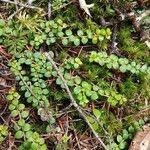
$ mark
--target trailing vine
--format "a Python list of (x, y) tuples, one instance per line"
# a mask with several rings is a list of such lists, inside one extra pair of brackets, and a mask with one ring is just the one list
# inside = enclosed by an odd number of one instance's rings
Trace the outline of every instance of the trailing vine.
[[(8, 23), (1, 19), (0, 22), (0, 28), (1, 26), (0, 33), (0, 43), (4, 42), (4, 45), (8, 48), (11, 53), (13, 53), (24, 50), (26, 45), (30, 45), (36, 48), (38, 50), (40, 46), (45, 43), (48, 45), (52, 45), (55, 43), (59, 43), (65, 45), (63, 46), (72, 45), (79, 46), (80, 44), (84, 45), (88, 43), (97, 44), (102, 47), (105, 48), (106, 45), (111, 36), (111, 30), (108, 28), (104, 28), (100, 29), (97, 27), (93, 29), (89, 28), (85, 29), (80, 29), (76, 27), (75, 28), (70, 25), (69, 26), (60, 19), (56, 19), (49, 21), (40, 21), (38, 27), (35, 27), (37, 31), (33, 30), (27, 30), (28, 26), (23, 28), (19, 22), (17, 23), (13, 21), (8, 22)], [(19, 28), (20, 30), (17, 29)]]
[[(57, 73), (52, 69), (52, 65), (48, 62), (43, 54), (39, 52), (31, 53), (33, 52), (27, 52), (23, 55), (20, 54), (15, 57), (19, 60), (15, 60), (10, 63), (11, 69), (11, 70), (14, 74), (16, 77), (16, 79), (21, 87), (20, 89), (25, 92), (24, 96), (27, 98), (27, 102), (32, 104), (33, 107), (38, 107), (36, 108), (42, 107), (49, 106), (48, 97), (49, 90), (44, 80), (44, 78), (56, 77), (56, 84), (60, 85), (62, 89), (64, 86), (62, 81), (59, 76), (57, 78)], [(99, 96), (103, 96), (107, 98), (107, 102), (111, 104), (112, 106), (116, 106), (117, 104), (121, 105), (127, 101), (127, 99), (116, 91), (112, 89), (104, 89), (92, 83), (89, 83), (83, 80), (78, 76), (71, 76), (69, 72), (70, 68), (77, 69), (81, 64), (82, 66), (82, 63), (79, 58), (69, 58), (69, 59), (65, 61), (65, 65), (64, 68), (60, 67), (62, 73), (67, 82), (68, 86), (72, 87), (74, 93), (77, 100), (81, 106), (84, 106), (91, 101), (99, 100)], [(28, 72), (23, 69), (23, 65), (27, 65), (25, 67), (29, 67)], [(27, 74), (30, 74), (31, 77), (28, 77)]]
[(110, 56), (105, 52), (98, 52), (98, 53), (94, 51), (92, 51), (89, 60), (91, 62), (95, 62), (102, 66), (106, 66), (109, 69), (114, 69), (118, 70), (123, 73), (128, 72), (130, 72), (134, 74), (144, 73), (150, 75), (150, 67), (147, 66), (149, 65), (143, 64), (144, 65), (135, 62), (135, 61), (130, 62), (127, 58), (120, 58), (117, 56), (113, 54), (110, 55)]
[(6, 138), (8, 135), (8, 126), (4, 125), (0, 125), (0, 144), (2, 144), (2, 143)]
[[(149, 29), (148, 25), (149, 17), (144, 15), (149, 14), (149, 10), (145, 10), (148, 6), (147, 2), (137, 1), (133, 0), (132, 2), (122, 0), (113, 2), (106, 0), (95, 0), (87, 2), (86, 0), (72, 1), (65, 0), (43, 1), (38, 0), (36, 1), (20, 2), (8, 0), (1, 0), (0, 10), (2, 13), (0, 16), (0, 149), (37, 150), (60, 149), (95, 149), (118, 150), (127, 150), (134, 136), (145, 124), (149, 123), (150, 74)], [(11, 79), (15, 85), (10, 83)], [(11, 73), (7, 70), (10, 69)]]
[[(24, 104), (20, 102), (20, 96), (13, 87), (9, 92), (7, 96), (7, 100), (9, 101), (9, 109), (11, 113), (11, 115), (14, 125), (13, 127), (15, 132), (15, 138), (18, 139), (25, 139), (24, 143), (20, 146), (17, 148), (20, 150), (29, 149), (33, 150), (38, 148), (43, 150), (47, 150), (47, 147), (43, 138), (42, 139), (38, 133), (33, 131), (31, 125), (27, 122), (29, 115), (29, 110), (26, 109)], [(3, 132), (5, 133), (7, 131), (6, 128)]]

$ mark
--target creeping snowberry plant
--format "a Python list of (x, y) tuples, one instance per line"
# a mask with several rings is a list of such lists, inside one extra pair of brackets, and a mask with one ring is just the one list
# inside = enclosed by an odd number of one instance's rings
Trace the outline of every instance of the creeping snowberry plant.
[[(90, 19), (85, 20), (83, 23), (73, 22), (68, 17), (66, 19), (59, 15), (55, 19), (47, 21), (36, 16), (32, 17), (26, 14), (21, 13), (16, 17), (19, 19), (14, 19), (7, 21), (0, 19), (0, 44), (4, 45), (12, 56), (9, 65), (10, 69), (16, 80), (16, 87), (10, 89), (7, 96), (8, 107), (12, 124), (11, 134), (19, 141), (24, 141), (17, 145), (19, 150), (33, 150), (38, 149), (45, 150), (49, 149), (48, 144), (51, 143), (57, 145), (56, 140), (48, 141), (44, 139), (42, 133), (48, 132), (54, 134), (57, 130), (59, 135), (61, 133), (57, 122), (62, 122), (58, 119), (62, 114), (59, 109), (69, 103), (70, 98), (66, 92), (66, 87), (62, 78), (63, 77), (73, 97), (75, 101), (83, 113), (77, 117), (85, 116), (91, 125), (98, 134), (109, 132), (110, 137), (107, 139), (103, 136), (106, 143), (109, 144), (108, 148), (113, 150), (126, 149), (128, 146), (128, 142), (139, 128), (140, 129), (145, 122), (142, 120), (136, 121), (134, 124), (120, 132), (120, 129), (124, 129), (124, 124), (121, 118), (125, 114), (130, 114), (141, 108), (150, 97), (149, 93), (150, 68), (147, 62), (141, 63), (142, 59), (132, 60), (127, 55), (119, 51), (119, 55), (110, 53), (107, 46), (111, 47), (110, 43), (112, 32), (109, 27), (102, 27)], [(5, 125), (0, 125), (0, 145), (7, 137), (9, 128)], [(121, 35), (123, 39), (122, 43), (130, 49), (130, 40), (133, 46), (132, 38), (126, 41), (128, 33), (122, 31)], [(60, 9), (60, 4), (69, 5), (67, 0), (55, 1), (52, 5), (56, 10)], [(45, 52), (49, 53), (54, 61), (54, 64), (50, 63), (45, 54)], [(60, 145), (66, 144), (69, 138), (67, 137), (68, 129), (64, 136), (65, 140)], [(114, 14), (113, 9), (106, 6), (107, 13)], [(132, 109), (128, 110), (124, 109), (129, 103)], [(36, 119), (39, 121), (38, 127), (34, 124)], [(77, 114), (72, 113), (71, 117), (76, 118)], [(139, 51), (135, 46), (132, 52)], [(83, 115), (91, 113), (94, 117)], [(119, 132), (119, 135), (114, 135), (115, 132)], [(35, 121), (32, 115), (36, 115)], [(42, 128), (39, 133), (39, 125)], [(80, 124), (84, 129), (83, 123)], [(58, 67), (58, 72), (56, 68)], [(59, 71), (62, 77), (60, 76)]]

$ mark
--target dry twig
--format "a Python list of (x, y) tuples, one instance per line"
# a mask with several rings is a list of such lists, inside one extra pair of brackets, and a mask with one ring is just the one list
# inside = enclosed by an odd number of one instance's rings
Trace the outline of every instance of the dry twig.
[(52, 7), (51, 0), (48, 0), (48, 19), (52, 18), (51, 17), (51, 10), (52, 12), (51, 7)]
[[(6, 19), (8, 20), (12, 19), (15, 15), (19, 13), (24, 7), (20, 7), (20, 8), (16, 10), (13, 14), (12, 14)], [(28, 0), (28, 2), (24, 5), (31, 5), (33, 1), (34, 0)]]
[(2, 2), (8, 3), (20, 6), (21, 7), (32, 9), (40, 9), (40, 8), (33, 6), (32, 6), (29, 4), (25, 4), (18, 2), (16, 2), (8, 0), (0, 0)]
[(102, 140), (94, 129), (92, 125), (90, 123), (86, 116), (80, 107), (79, 107), (74, 98), (72, 95), (72, 94), (68, 86), (66, 81), (61, 73), (55, 63), (51, 57), (49, 53), (46, 52), (44, 53), (45, 55), (52, 65), (57, 72), (61, 79), (64, 84), (64, 86), (66, 90), (68, 95), (69, 95), (70, 99), (70, 100), (72, 104), (83, 118), (89, 127), (90, 128), (97, 139), (101, 144), (105, 150), (107, 150), (107, 148), (103, 141)]

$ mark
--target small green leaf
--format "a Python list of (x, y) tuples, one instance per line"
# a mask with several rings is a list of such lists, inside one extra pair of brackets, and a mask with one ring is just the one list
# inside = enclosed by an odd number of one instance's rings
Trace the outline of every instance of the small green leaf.
[(45, 95), (49, 94), (49, 90), (47, 89), (43, 89), (42, 93)]
[(27, 123), (26, 124), (25, 123), (23, 127), (22, 127), (24, 131), (29, 131), (31, 129), (31, 125)]
[(89, 86), (89, 85), (86, 81), (82, 81), (82, 87), (88, 88)]
[(56, 42), (56, 38), (54, 37), (52, 38), (50, 38), (50, 43), (55, 43)]
[(63, 24), (63, 21), (61, 19), (57, 19), (57, 21), (56, 22), (61, 25)]
[(78, 86), (74, 88), (74, 92), (75, 94), (79, 94), (81, 92), (81, 88), (82, 87)]
[(91, 30), (87, 29), (89, 30), (86, 30), (87, 35), (89, 39), (92, 39), (92, 35), (93, 37)]
[(7, 95), (6, 99), (7, 97), (7, 101), (8, 99), (9, 101), (13, 100), (13, 95)]
[(72, 35), (72, 31), (68, 29), (68, 30), (65, 31), (66, 35), (68, 36)]
[(35, 143), (31, 143), (31, 149), (34, 150), (38, 149), (38, 144), (34, 142)]
[(117, 138), (117, 140), (119, 143), (122, 142), (123, 139), (121, 135), (118, 135)]
[(25, 58), (21, 58), (17, 61), (22, 64), (25, 63), (26, 59)]
[(96, 34), (99, 35), (101, 31), (99, 30), (101, 29), (96, 29)]
[(1, 19), (0, 20), (0, 27), (4, 27), (5, 25), (5, 20)]
[(74, 78), (74, 80), (76, 84), (80, 84), (81, 82), (81, 78), (78, 76)]
[(17, 110), (13, 110), (10, 115), (13, 117), (16, 117), (18, 115), (18, 111)]
[(54, 37), (54, 33), (53, 32), (49, 32), (49, 37)]
[(105, 96), (105, 93), (103, 89), (99, 89), (101, 90), (98, 90), (99, 95), (103, 96), (104, 94)]
[(78, 30), (77, 33), (78, 36), (81, 37), (82, 37), (84, 33), (83, 32), (82, 30)]
[(88, 40), (88, 38), (86, 37), (82, 37), (81, 41), (83, 44), (87, 44)]
[(95, 44), (97, 44), (98, 40), (97, 37), (93, 37), (92, 39), (92, 43)]
[(57, 33), (59, 37), (63, 37), (64, 35), (65, 34), (61, 31)]
[(131, 62), (131, 66), (135, 67), (137, 65), (136, 62), (132, 61), (134, 62)]
[(98, 39), (100, 40), (98, 41), (103, 41), (104, 40), (104, 36), (100, 35), (99, 35)]
[(0, 30), (0, 36), (2, 36), (4, 31), (1, 29)]
[(15, 138), (17, 139), (21, 139), (24, 135), (25, 134), (21, 131), (17, 131), (15, 134)]
[(98, 91), (99, 90), (99, 86), (95, 85), (93, 85), (93, 89), (94, 91)]
[(75, 63), (74, 62), (74, 67), (75, 69), (79, 68), (79, 64)]
[(60, 85), (63, 84), (63, 80), (62, 82), (61, 78), (58, 77), (56, 80), (56, 84)]
[(101, 111), (97, 109), (93, 109), (93, 113), (97, 119), (99, 119), (101, 115)]
[(18, 122), (19, 127), (20, 126), (24, 126), (25, 124), (25, 120), (24, 119), (20, 119)]
[(128, 132), (125, 128), (123, 131), (123, 139), (126, 140), (129, 138)]
[(2, 124), (3, 128), (1, 131), (1, 133), (3, 136), (7, 136), (8, 134), (8, 127), (3, 125)]
[(109, 37), (112, 33), (111, 31), (110, 28), (107, 28), (106, 31), (106, 33)]
[(121, 65), (123, 66), (120, 66), (120, 70), (123, 74), (124, 73), (127, 71), (127, 67), (125, 65)]
[(51, 45), (50, 39), (48, 38), (47, 37), (46, 43), (47, 45)]
[(143, 126), (145, 123), (143, 119), (141, 119), (137, 122), (139, 122), (139, 125)]
[(122, 141), (119, 145), (120, 150), (121, 149), (125, 149), (127, 145), (128, 144), (124, 141)]
[(32, 137), (33, 133), (31, 130), (29, 131), (27, 131), (26, 134), (26, 138), (28, 138)]
[(12, 102), (13, 105), (17, 106), (19, 102), (18, 99), (14, 99)]
[(101, 35), (105, 36), (106, 34), (106, 33), (105, 29), (101, 29), (100, 32)]
[(114, 62), (112, 66), (113, 66), (114, 69), (117, 69), (119, 66), (120, 65), (116, 62)]
[(48, 133), (52, 132), (53, 128), (52, 130), (51, 125), (48, 125), (46, 128), (46, 132)]
[(71, 80), (71, 77), (70, 73), (65, 72), (67, 73), (64, 74), (64, 78), (67, 80)]
[(128, 129), (128, 130), (130, 133), (134, 133), (135, 131), (134, 127), (132, 126), (131, 125)]
[(8, 108), (10, 109), (8, 110), (12, 110), (11, 111), (15, 109), (17, 107), (15, 105), (11, 104), (10, 104)]
[(92, 100), (97, 100), (98, 98), (98, 96), (97, 92), (93, 91), (91, 97)]
[(75, 37), (74, 44), (75, 46), (79, 46), (80, 44), (80, 39), (76, 38)]
[(23, 118), (27, 118), (29, 116), (29, 112), (27, 111), (23, 111), (22, 110), (21, 115)]
[(32, 62), (32, 60), (28, 59), (26, 59), (25, 63), (26, 65), (30, 65)]
[(31, 93), (28, 91), (25, 92), (25, 97), (27, 98), (31, 96)]
[(69, 35), (69, 40), (70, 42), (74, 42), (75, 38), (74, 34), (73, 36), (72, 34), (70, 37)]
[(48, 78), (51, 77), (51, 73), (52, 72), (48, 71), (44, 73), (44, 76)]
[(139, 127), (139, 125), (138, 121), (136, 121), (133, 123), (134, 127)]
[(67, 38), (63, 38), (62, 40), (62, 44), (65, 46), (68, 45), (68, 39)]
[(86, 90), (85, 94), (86, 92), (86, 96), (91, 97), (91, 96), (93, 92), (94, 91), (88, 90)]
[(115, 148), (118, 148), (118, 146), (114, 141), (112, 144), (111, 142), (111, 148), (114, 150), (119, 150)]
[(45, 28), (45, 23), (43, 22), (41, 22), (40, 25), (41, 28)]

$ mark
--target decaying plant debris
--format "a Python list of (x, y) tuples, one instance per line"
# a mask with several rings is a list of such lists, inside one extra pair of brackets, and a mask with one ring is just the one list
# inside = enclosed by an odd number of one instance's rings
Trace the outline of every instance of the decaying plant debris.
[(138, 131), (135, 136), (132, 142), (131, 143), (130, 148), (129, 146), (129, 150), (149, 150), (150, 148), (150, 125), (149, 124), (144, 126), (143, 125), (142, 131)]

